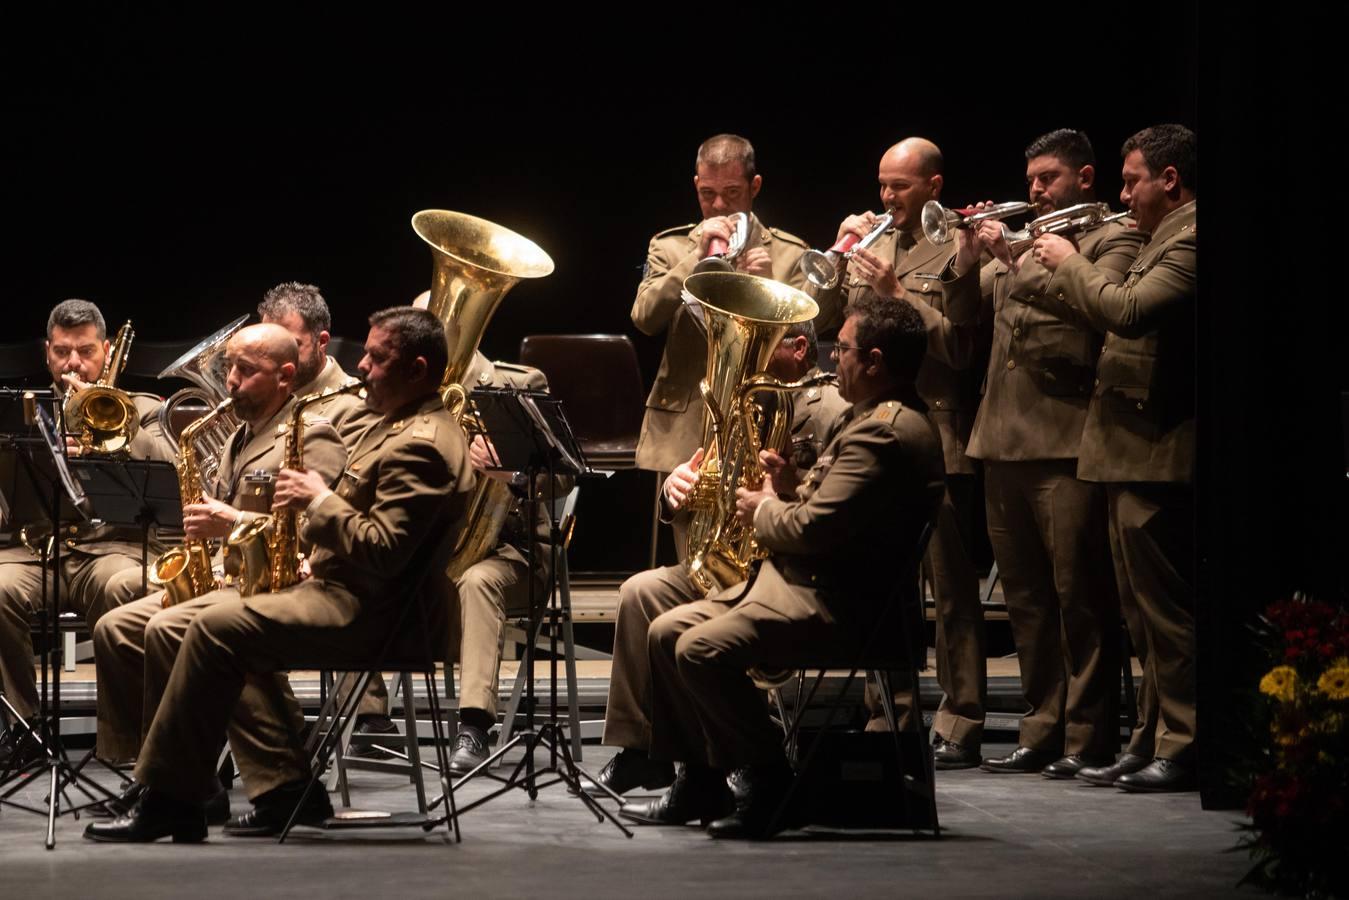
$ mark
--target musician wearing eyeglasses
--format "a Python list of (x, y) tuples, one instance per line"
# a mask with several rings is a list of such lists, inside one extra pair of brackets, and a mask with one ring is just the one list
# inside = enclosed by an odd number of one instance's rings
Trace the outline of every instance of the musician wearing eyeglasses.
[[(1110, 567), (1103, 489), (1077, 477), (1078, 457), (1100, 342), (1099, 336), (1045, 302), (1052, 273), (1026, 253), (1012, 260), (1001, 222), (985, 221), (957, 231), (959, 252), (941, 274), (948, 297), (979, 295), (995, 330), (985, 386), (967, 451), (970, 457), (983, 460), (988, 530), (1003, 590), (1020, 667), (1022, 691), (1030, 711), (1021, 721), (1018, 747), (1009, 755), (982, 760), (983, 770), (996, 773), (1037, 773), (1054, 778), (1072, 778), (1080, 768), (1111, 763), (1118, 743), (1118, 604)], [(1083, 133), (1062, 128), (1035, 139), (1025, 151), (1028, 196), (1037, 217), (1095, 200), (1095, 157), (1090, 143)], [(1140, 243), (1138, 234), (1113, 222), (1076, 236), (1082, 252), (1111, 283), (1123, 281)], [(976, 748), (958, 748), (969, 765), (980, 761)], [(997, 258), (980, 268), (986, 252)]]
[(1113, 763), (1077, 772), (1080, 779), (1133, 792), (1191, 791), (1195, 786), (1194, 499), (1195, 414), (1193, 358), (1197, 247), (1196, 224), (1197, 141), (1193, 130), (1169, 123), (1144, 129), (1124, 142), (1121, 200), (1128, 205), (1144, 243), (1122, 282), (1063, 237), (1048, 234), (1035, 241), (1034, 258), (1053, 274), (1045, 296), (1105, 337), (1086, 414), (1077, 466), (1077, 477), (1105, 487), (1115, 566), (1136, 646), (1147, 648), (1138, 725), (1126, 753)]
[[(937, 679), (944, 693), (933, 725), (939, 740), (937, 766), (956, 769), (976, 762), (983, 729), (986, 694), (986, 644), (978, 576), (971, 553), (977, 486), (974, 466), (965, 451), (973, 421), (986, 338), (980, 333), (978, 299), (960, 295), (944, 296), (938, 274), (954, 255), (956, 246), (951, 234), (936, 242), (924, 233), (922, 217), (924, 205), (941, 199), (944, 183), (944, 162), (940, 149), (929, 140), (912, 136), (887, 149), (878, 166), (881, 208), (892, 216), (892, 223), (867, 247), (853, 250), (832, 289), (813, 284), (807, 289), (822, 307), (817, 321), (823, 333), (839, 326), (845, 305), (869, 290), (881, 297), (910, 303), (923, 319), (929, 335), (929, 350), (916, 384), (942, 437), (948, 489), (925, 563), (933, 586), (936, 620)], [(877, 214), (869, 211), (849, 216), (839, 225), (838, 236), (864, 237), (883, 224)], [(903, 721), (912, 714), (908, 690), (894, 697)], [(888, 728), (873, 697), (871, 729)]]
[[(917, 642), (902, 643), (899, 618), (880, 619), (880, 610), (917, 606), (918, 538), (935, 516), (945, 488), (941, 444), (913, 384), (928, 344), (924, 324), (912, 306), (866, 295), (850, 308), (836, 344), (840, 394), (852, 404), (814, 466), (805, 474), (792, 499), (782, 499), (769, 477), (760, 489), (737, 491), (737, 515), (770, 554), (749, 582), (665, 613), (650, 624), (648, 643), (652, 676), (651, 758), (684, 764), (670, 788), (658, 800), (624, 803), (622, 815), (645, 824), (680, 825), (697, 820), (713, 820), (708, 831), (717, 838), (767, 837), (771, 820), (791, 778), (780, 729), (770, 717), (765, 698), (747, 672), (751, 669), (795, 668), (824, 653), (856, 656), (871, 636), (915, 654), (923, 653)], [(737, 790), (734, 799), (726, 779), (734, 771)]]
[(746, 138), (724, 133), (708, 139), (698, 148), (693, 182), (703, 221), (662, 231), (651, 239), (642, 278), (630, 315), (635, 326), (646, 335), (667, 334), (663, 357), (648, 400), (636, 451), (637, 467), (667, 473), (690, 457), (702, 440), (702, 407), (698, 385), (706, 370), (706, 339), (691, 310), (681, 300), (682, 282), (699, 267), (718, 262), (714, 257), (729, 253), (735, 234), (737, 213), (747, 216), (743, 247), (724, 268), (777, 280), (801, 289), (806, 284), (797, 264), (807, 245), (793, 234), (765, 225), (751, 210), (764, 181), (757, 171), (754, 148)]
[[(143, 581), (141, 531), (136, 527), (91, 524), (82, 522), (66, 524), (54, 539), (60, 540), (60, 597), (63, 608), (79, 612), (91, 627), (106, 613), (140, 594)], [(0, 667), (5, 699), (25, 720), (36, 714), (39, 702), (31, 637), (32, 618), (43, 601), (43, 567), (39, 555), (48, 545), (50, 525), (45, 522), (26, 523), (23, 533), (28, 546), (20, 544), (0, 550)], [(97, 306), (85, 300), (69, 299), (54, 307), (48, 317), (45, 359), (57, 397), (68, 397), (99, 380), (111, 351), (105, 320)], [(157, 422), (162, 399), (150, 394), (121, 392), (134, 406), (138, 429), (124, 449), (132, 459), (173, 460), (173, 450)], [(0, 734), (0, 766), (36, 757), (38, 748), (19, 724)], [(156, 554), (163, 548), (155, 532), (151, 532), (150, 554)], [(76, 441), (67, 440), (71, 454), (85, 452)]]

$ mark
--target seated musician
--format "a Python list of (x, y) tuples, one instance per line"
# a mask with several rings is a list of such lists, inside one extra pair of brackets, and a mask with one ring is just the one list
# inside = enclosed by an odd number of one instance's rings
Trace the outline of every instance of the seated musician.
[[(221, 544), (237, 524), (269, 512), (272, 483), (281, 467), (295, 400), (292, 394), (298, 357), (297, 342), (287, 330), (276, 324), (259, 324), (242, 329), (231, 338), (225, 351), (230, 370), (226, 380), (235, 414), (242, 422), (224, 448), (214, 482), (203, 485), (203, 497), (184, 497), (184, 529), (188, 539)], [(98, 676), (98, 754), (107, 761), (127, 761), (137, 758), (145, 731), (153, 719), (187, 628), (205, 606), (238, 594), (227, 587), (165, 608), (165, 593), (162, 589), (110, 612), (97, 623), (93, 635)], [(334, 427), (325, 419), (310, 418), (307, 410), (302, 443), (305, 467), (332, 484), (346, 462), (346, 452)], [(249, 681), (243, 692), (231, 731), (242, 736), (259, 727), (282, 728), (256, 686)], [(251, 791), (265, 792), (267, 778), (255, 759), (256, 740), (232, 739), (235, 761)], [(238, 553), (223, 558), (219, 549), (213, 559), (213, 569), (223, 570), (231, 583), (239, 574)], [(212, 819), (219, 825), (228, 816), (228, 799), (223, 787), (211, 802)], [(299, 710), (287, 687), (278, 684), (279, 694), (297, 715)], [(183, 447), (180, 454), (199, 465), (199, 447)], [(138, 784), (123, 796), (121, 812), (141, 793)]]
[[(141, 530), (134, 526), (96, 525), (84, 522), (64, 526), (60, 549), (60, 598), (62, 607), (82, 614), (91, 627), (107, 612), (140, 594), (143, 580)], [(15, 545), (0, 550), (0, 675), (5, 699), (16, 714), (28, 720), (36, 713), (39, 702), (30, 624), (43, 598), (42, 565), (38, 555), (51, 527), (42, 522), (25, 529), (30, 546)], [(111, 350), (104, 317), (97, 306), (87, 300), (71, 299), (55, 305), (48, 317), (45, 359), (58, 398), (98, 381)], [(140, 417), (139, 428), (126, 449), (131, 459), (173, 460), (173, 449), (157, 422), (162, 399), (149, 394), (128, 393)], [(27, 729), (14, 723), (4, 730), (5, 713), (0, 713), (0, 769), (28, 761), (40, 754), (37, 743), (25, 737)], [(150, 553), (163, 549), (152, 531)]]
[[(311, 577), (279, 592), (213, 598), (190, 625), (137, 761), (135, 777), (147, 787), (128, 813), (110, 822), (90, 824), (85, 836), (102, 841), (152, 841), (168, 835), (179, 841), (201, 841), (206, 835), (204, 804), (216, 788), (215, 753), (247, 681), (253, 680), (275, 702), (276, 681), (262, 678), (301, 658), (308, 664), (343, 669), (355, 659), (377, 653), (417, 589), (424, 586), (438, 598), (453, 597), (454, 586), (442, 577), (447, 559), (429, 555), (462, 520), (474, 478), (463, 430), (443, 405), (437, 391), (448, 357), (444, 326), (432, 314), (409, 307), (395, 307), (373, 314), (360, 370), (368, 387), (367, 404), (382, 416), (353, 449), (335, 492), (318, 472), (283, 469), (277, 478), (274, 507), (308, 515), (301, 536), (312, 544)], [(274, 744), (257, 746), (259, 768), (278, 786), (254, 798), (254, 810), (232, 822), (237, 833), (276, 833), (297, 803), (310, 773), (297, 726)], [(300, 823), (313, 823), (327, 817), (332, 807), (321, 790), (299, 814)]]
[[(832, 440), (798, 487), (795, 501), (780, 499), (768, 478), (758, 490), (738, 490), (737, 517), (754, 528), (757, 541), (771, 553), (748, 583), (668, 611), (651, 624), (648, 640), (652, 679), (651, 758), (684, 763), (670, 788), (657, 800), (623, 805), (624, 817), (648, 824), (684, 824), (693, 820), (712, 821), (708, 831), (715, 837), (767, 837), (770, 820), (793, 774), (784, 754), (781, 729), (771, 721), (764, 696), (746, 672), (751, 668), (792, 668), (825, 651), (839, 655), (859, 652), (876, 623), (880, 603), (893, 602), (886, 585), (917, 583), (916, 560), (902, 561), (936, 513), (945, 489), (941, 445), (913, 385), (927, 345), (922, 319), (909, 305), (886, 302), (868, 293), (848, 307), (836, 348), (840, 394), (852, 404)], [(733, 798), (726, 779), (734, 770), (738, 786)]]

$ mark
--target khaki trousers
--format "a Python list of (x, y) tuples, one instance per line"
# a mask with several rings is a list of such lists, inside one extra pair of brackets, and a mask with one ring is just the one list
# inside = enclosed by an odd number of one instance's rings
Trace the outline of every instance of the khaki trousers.
[[(31, 562), (0, 564), (0, 671), (5, 696), (21, 715), (29, 718), (36, 713), (39, 704), (32, 639), (32, 621), (43, 601), (43, 568), (36, 558)], [(78, 612), (92, 628), (104, 614), (140, 594), (142, 571), (139, 559), (117, 553), (97, 555), (69, 549), (61, 554), (61, 610)]]
[(702, 597), (702, 592), (691, 582), (683, 565), (675, 565), (640, 572), (625, 581), (620, 589), (610, 683), (603, 736), (604, 745), (643, 750), (650, 749), (652, 734), (651, 670), (648, 660), (648, 631), (653, 621), (664, 613)]
[[(1194, 607), (1194, 529), (1193, 492), (1187, 484), (1108, 484), (1110, 522), (1117, 537), (1116, 548), (1132, 601), (1137, 629), (1143, 636), (1144, 676), (1139, 698), (1141, 730), (1151, 724), (1153, 735), (1136, 731), (1129, 748), (1139, 754), (1190, 763), (1196, 733)], [(1150, 708), (1144, 708), (1145, 692)]]
[(1020, 746), (1099, 758), (1113, 755), (1118, 748), (1119, 665), (1119, 603), (1109, 561), (1105, 493), (1102, 487), (1076, 479), (1074, 459), (1024, 462), (985, 462), (988, 531), (998, 566), (1019, 663), (1023, 694), (1030, 710), (1021, 721)]
[(1117, 525), (1112, 516), (1109, 522), (1109, 537), (1116, 581), (1121, 603), (1121, 611), (1134, 652), (1144, 669), (1136, 695), (1136, 721), (1126, 748), (1127, 753), (1148, 758), (1153, 756), (1158, 715), (1154, 677), (1147, 664), (1147, 638), (1140, 611), (1129, 582), (1119, 541)]

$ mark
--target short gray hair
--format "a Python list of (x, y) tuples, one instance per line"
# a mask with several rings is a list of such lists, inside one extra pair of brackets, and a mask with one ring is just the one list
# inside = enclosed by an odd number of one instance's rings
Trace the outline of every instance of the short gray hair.
[(55, 326), (69, 330), (93, 323), (96, 327), (96, 333), (99, 340), (107, 340), (107, 329), (104, 316), (94, 303), (82, 299), (67, 299), (56, 305), (49, 314), (46, 333), (47, 339), (51, 339)]

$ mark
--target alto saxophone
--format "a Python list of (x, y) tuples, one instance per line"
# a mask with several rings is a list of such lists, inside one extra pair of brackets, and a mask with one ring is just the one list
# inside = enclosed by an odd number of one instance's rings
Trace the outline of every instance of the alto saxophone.
[[(236, 585), (241, 596), (246, 597), (258, 593), (279, 591), (299, 583), (303, 554), (299, 547), (298, 514), (293, 508), (286, 508), (271, 514), (251, 519), (236, 526), (226, 540), (230, 550), (240, 556), (240, 570)], [(310, 394), (295, 400), (291, 413), (290, 425), (285, 438), (282, 467), (294, 470), (303, 470), (304, 409), (338, 394), (365, 390), (363, 382), (354, 380), (344, 385)]]
[[(163, 604), (166, 608), (203, 595), (216, 587), (211, 562), (211, 554), (206, 540), (188, 538), (181, 546), (170, 549), (157, 558), (147, 576), (149, 583), (164, 591)], [(196, 501), (203, 493), (201, 468), (195, 441), (196, 436), (214, 420), (225, 414), (234, 402), (228, 397), (204, 416), (193, 421), (183, 429), (179, 441), (179, 452), (175, 462), (181, 498), (185, 506)]]

